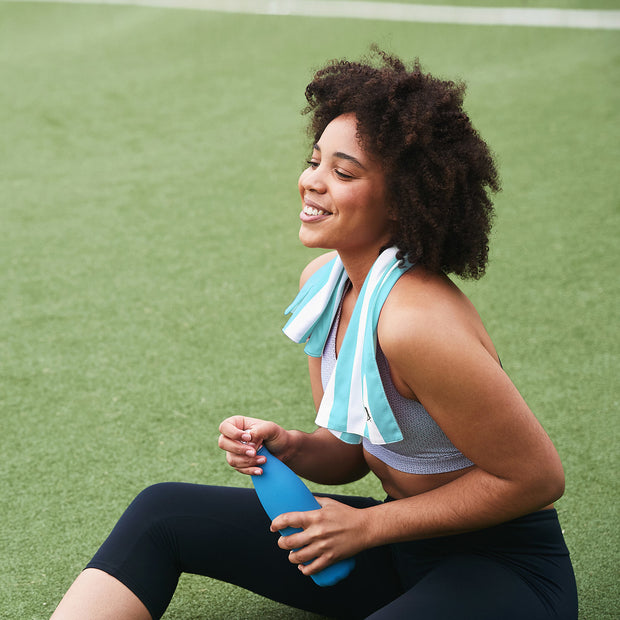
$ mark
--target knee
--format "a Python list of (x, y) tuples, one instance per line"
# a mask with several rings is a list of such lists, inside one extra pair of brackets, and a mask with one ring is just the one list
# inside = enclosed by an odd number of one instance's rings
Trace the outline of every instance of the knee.
[(154, 502), (157, 503), (163, 499), (167, 499), (170, 495), (174, 493), (178, 483), (170, 482), (163, 482), (159, 483), (156, 483), (147, 487), (138, 494), (133, 502), (138, 502), (142, 503), (145, 502), (150, 503)]
[(126, 514), (130, 514), (133, 518), (138, 518), (144, 523), (152, 523), (165, 518), (169, 511), (175, 504), (174, 496), (178, 495), (177, 483), (165, 482), (163, 483), (157, 483), (146, 488), (137, 495), (127, 509)]

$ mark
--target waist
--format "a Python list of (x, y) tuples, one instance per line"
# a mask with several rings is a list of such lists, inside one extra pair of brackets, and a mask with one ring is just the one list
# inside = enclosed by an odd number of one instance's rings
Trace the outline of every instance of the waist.
[(392, 467), (366, 450), (364, 450), (364, 457), (369, 468), (381, 483), (386, 494), (396, 499), (417, 495), (440, 487), (456, 479), (469, 471), (473, 466), (445, 472), (424, 474), (403, 472)]

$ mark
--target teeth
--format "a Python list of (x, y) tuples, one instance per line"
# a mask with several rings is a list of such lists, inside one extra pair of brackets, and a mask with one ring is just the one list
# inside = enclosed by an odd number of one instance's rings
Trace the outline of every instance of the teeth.
[(312, 207), (306, 205), (303, 210), (305, 214), (313, 216), (324, 215), (328, 212), (323, 211), (323, 210)]

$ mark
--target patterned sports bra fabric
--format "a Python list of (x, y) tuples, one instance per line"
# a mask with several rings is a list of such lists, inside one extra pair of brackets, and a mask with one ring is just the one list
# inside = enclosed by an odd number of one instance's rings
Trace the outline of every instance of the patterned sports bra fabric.
[[(387, 398), (403, 435), (403, 441), (380, 445), (376, 445), (364, 438), (363, 445), (365, 450), (392, 468), (407, 473), (426, 474), (442, 473), (461, 469), (474, 465), (451, 442), (442, 430), (419, 402), (405, 398), (398, 392), (392, 382), (388, 362), (377, 342), (377, 363)], [(321, 378), (324, 389), (327, 384), (336, 362), (336, 335), (340, 318), (339, 311), (333, 324), (323, 352), (321, 366)]]

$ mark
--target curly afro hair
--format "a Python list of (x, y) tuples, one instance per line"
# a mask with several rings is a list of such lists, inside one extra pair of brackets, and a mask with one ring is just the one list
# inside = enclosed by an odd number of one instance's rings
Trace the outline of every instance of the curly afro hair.
[(422, 71), (417, 59), (409, 69), (400, 59), (373, 46), (372, 51), (378, 62), (369, 59), (360, 63), (334, 59), (318, 71), (306, 89), (307, 106), (303, 113), (311, 113), (309, 132), (316, 143), (329, 123), (341, 114), (354, 113), (358, 124), (358, 138), (364, 149), (379, 159), (385, 172), (387, 192), (391, 211), (396, 220), (393, 242), (400, 250), (399, 257), (437, 272), (453, 273), (460, 277), (476, 279), (483, 276), (488, 258), (488, 240), (494, 211), (490, 195), (501, 188), (491, 152), (472, 125), (462, 106), (466, 85), (438, 79)]

